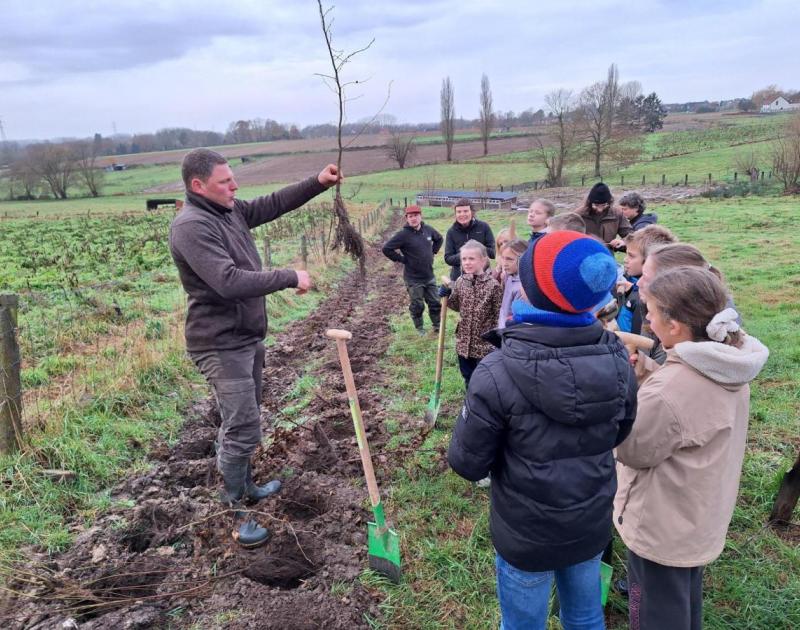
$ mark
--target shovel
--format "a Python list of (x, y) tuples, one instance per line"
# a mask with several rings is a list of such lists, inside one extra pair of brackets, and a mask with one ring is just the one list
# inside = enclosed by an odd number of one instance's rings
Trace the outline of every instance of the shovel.
[(397, 585), (401, 577), (399, 539), (397, 533), (387, 526), (372, 463), (349, 359), (346, 342), (353, 337), (347, 330), (329, 329), (325, 333), (327, 337), (335, 340), (343, 373), (361, 459), (365, 475), (375, 521), (368, 523), (368, 555), (370, 568), (384, 575)]
[[(433, 429), (439, 412), (441, 401), (441, 383), (445, 337), (445, 332), (448, 304), (448, 296), (441, 297), (441, 313), (439, 330), (434, 389), (429, 401), (425, 414), (424, 423), (424, 432), (427, 433)], [(449, 285), (451, 280), (447, 277), (442, 277), (444, 284)]]

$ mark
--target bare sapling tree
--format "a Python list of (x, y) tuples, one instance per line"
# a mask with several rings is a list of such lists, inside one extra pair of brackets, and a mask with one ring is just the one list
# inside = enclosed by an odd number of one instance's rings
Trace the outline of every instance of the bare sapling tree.
[(488, 141), (494, 124), (493, 101), (489, 80), (487, 75), (483, 73), (481, 81), (480, 102), (480, 131), (483, 144), (483, 156), (488, 155)]
[(415, 135), (404, 135), (396, 131), (392, 133), (386, 147), (386, 154), (388, 158), (396, 162), (401, 170), (411, 161), (416, 151)]
[(73, 146), (77, 174), (79, 178), (87, 188), (92, 197), (98, 197), (104, 182), (104, 171), (96, 165), (97, 153), (97, 144), (84, 141), (75, 143)]
[[(324, 9), (321, 0), (317, 0), (323, 33), (332, 68), (332, 74), (319, 74), (328, 87), (336, 94), (338, 102), (337, 154), (337, 167), (341, 175), (342, 152), (343, 154), (342, 132), (345, 116), (345, 106), (348, 101), (345, 92), (348, 87), (359, 83), (359, 80), (347, 81), (342, 80), (342, 70), (355, 56), (369, 49), (375, 40), (373, 38), (365, 47), (349, 52), (334, 48), (332, 40), (332, 30), (333, 20), (329, 15), (333, 8)], [(333, 211), (337, 219), (333, 248), (343, 246), (346, 253), (359, 262), (362, 272), (365, 267), (365, 248), (362, 236), (351, 222), (349, 215), (341, 194), (341, 181), (337, 181), (335, 188)]]
[(550, 132), (543, 141), (542, 136), (535, 136), (538, 147), (538, 157), (545, 167), (547, 172), (546, 185), (551, 186), (560, 186), (564, 184), (564, 170), (569, 161), (576, 155), (579, 144), (578, 129), (575, 113), (574, 99), (570, 90), (559, 89), (549, 93), (545, 97), (546, 108), (552, 119), (550, 126)]
[(452, 161), (452, 153), (455, 131), (455, 119), (454, 88), (452, 82), (449, 76), (443, 79), (440, 95), (441, 116), (440, 121), (441, 131), (446, 147), (446, 161)]
[(775, 141), (772, 151), (772, 164), (775, 177), (783, 184), (785, 193), (800, 193), (800, 112), (796, 112), (787, 123), (781, 136)]

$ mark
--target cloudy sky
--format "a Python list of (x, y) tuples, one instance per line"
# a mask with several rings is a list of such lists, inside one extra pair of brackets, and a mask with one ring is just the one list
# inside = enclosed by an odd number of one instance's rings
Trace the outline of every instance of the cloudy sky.
[[(374, 45), (345, 68), (345, 78), (368, 80), (352, 89), (348, 117), (354, 121), (374, 113), (385, 99), (391, 81), (391, 96), (385, 110), (402, 122), (438, 121), (438, 96), (442, 78), (449, 75), (454, 82), (457, 116), (477, 117), (480, 74), (489, 75), (496, 109), (520, 111), (543, 106), (543, 95), (555, 88), (578, 89), (603, 77), (610, 63), (617, 62), (621, 80), (640, 80), (645, 92), (656, 91), (664, 102), (740, 97), (773, 82), (785, 88), (800, 88), (800, 54), (797, 47), (800, 4), (797, 0), (742, 1), (564, 0), (550, 2), (455, 0), (340, 0), (333, 9), (335, 43), (350, 51), (375, 39)], [(335, 97), (315, 74), (330, 70), (315, 1), (229, 0), (103, 0), (0, 0), (0, 116), (9, 140), (151, 131), (164, 127), (179, 126), (224, 131), (233, 119), (266, 118), (303, 125), (335, 119)]]

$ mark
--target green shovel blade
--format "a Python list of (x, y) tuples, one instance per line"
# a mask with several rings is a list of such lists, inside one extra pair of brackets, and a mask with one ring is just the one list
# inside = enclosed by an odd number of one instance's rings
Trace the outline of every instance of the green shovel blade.
[(600, 565), (601, 581), (601, 605), (604, 606), (606, 605), (612, 579), (613, 567), (603, 562)]
[(434, 387), (434, 391), (431, 396), (425, 413), (425, 424), (428, 431), (433, 428), (437, 419), (441, 404), (441, 386), (439, 382), (437, 382)]
[(399, 538), (396, 532), (388, 528), (380, 529), (377, 523), (368, 522), (368, 543), (369, 565), (372, 569), (388, 577), (392, 582), (399, 583), (401, 575), (400, 562), (400, 549)]

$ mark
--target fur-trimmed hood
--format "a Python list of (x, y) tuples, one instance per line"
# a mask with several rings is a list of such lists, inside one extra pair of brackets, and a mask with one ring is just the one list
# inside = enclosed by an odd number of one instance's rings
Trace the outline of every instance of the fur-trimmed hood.
[(751, 382), (759, 373), (767, 361), (769, 354), (769, 349), (757, 339), (748, 335), (744, 335), (743, 347), (739, 348), (713, 341), (701, 342), (683, 342), (676, 344), (673, 350), (676, 355), (688, 365), (708, 378), (722, 385), (729, 386), (738, 386)]

